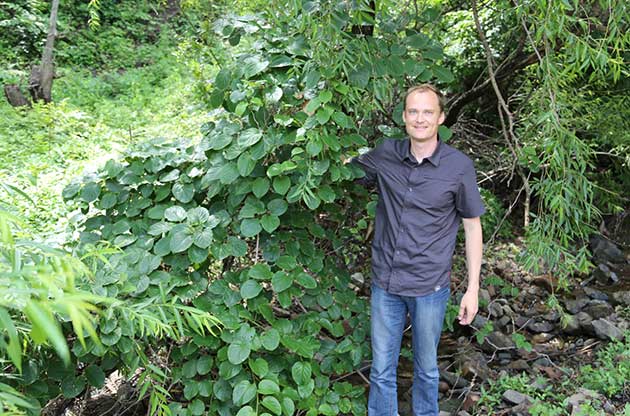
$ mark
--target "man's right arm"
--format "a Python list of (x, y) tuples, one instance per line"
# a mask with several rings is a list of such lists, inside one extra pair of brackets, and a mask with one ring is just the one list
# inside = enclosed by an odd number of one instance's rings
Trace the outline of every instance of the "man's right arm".
[(378, 163), (377, 153), (379, 149), (378, 148), (374, 148), (365, 153), (346, 160), (345, 158), (344, 163), (350, 163), (361, 168), (361, 169), (366, 175), (354, 181), (360, 184), (367, 187), (373, 186), (376, 182), (377, 176)]

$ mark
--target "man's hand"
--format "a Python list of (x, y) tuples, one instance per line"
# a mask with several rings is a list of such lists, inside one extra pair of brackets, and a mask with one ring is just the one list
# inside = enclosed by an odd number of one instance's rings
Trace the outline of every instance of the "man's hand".
[(478, 311), (478, 294), (475, 292), (471, 292), (467, 291), (464, 295), (461, 301), (460, 306), (458, 317), (460, 325), (469, 325), (474, 319)]

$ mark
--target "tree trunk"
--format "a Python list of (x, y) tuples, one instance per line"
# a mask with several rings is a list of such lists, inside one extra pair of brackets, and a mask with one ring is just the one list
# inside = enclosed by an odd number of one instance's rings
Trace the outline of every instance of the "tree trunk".
[(29, 90), (34, 101), (42, 100), (47, 103), (52, 102), (51, 92), (54, 73), (53, 54), (54, 42), (57, 35), (56, 25), (59, 0), (52, 0), (51, 12), (50, 16), (49, 27), (46, 41), (42, 56), (42, 61), (40, 66), (33, 67), (29, 85)]
[(4, 92), (7, 99), (10, 104), (14, 107), (27, 106), (31, 105), (30, 101), (26, 98), (20, 89), (18, 85), (12, 84), (4, 85)]

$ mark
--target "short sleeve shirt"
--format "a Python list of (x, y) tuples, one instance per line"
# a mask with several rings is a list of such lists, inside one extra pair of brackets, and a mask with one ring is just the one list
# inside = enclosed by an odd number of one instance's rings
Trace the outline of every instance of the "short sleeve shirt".
[(353, 159), (352, 163), (361, 167), (366, 174), (364, 181), (376, 183), (379, 196), (376, 212), (375, 231), (372, 247), (372, 271), (374, 283), (390, 293), (405, 296), (422, 296), (449, 285), (453, 254), (461, 218), (475, 218), (486, 212), (476, 182), (476, 175), (472, 160), (459, 151), (441, 141), (432, 155), (418, 163), (410, 151), (409, 139), (402, 140), (388, 139), (368, 152)]

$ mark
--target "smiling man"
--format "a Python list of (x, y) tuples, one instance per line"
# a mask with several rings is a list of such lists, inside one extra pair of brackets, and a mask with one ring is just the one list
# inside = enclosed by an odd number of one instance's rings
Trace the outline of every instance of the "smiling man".
[(438, 89), (428, 83), (409, 88), (405, 98), (404, 119), (408, 140), (386, 140), (379, 146), (351, 161), (365, 170), (364, 183), (376, 183), (379, 195), (372, 252), (371, 336), (373, 360), (371, 369), (368, 416), (395, 416), (398, 412), (396, 374), (403, 333), (408, 314), (411, 322), (414, 371), (412, 394), (412, 414), (438, 416), (438, 384), (437, 349), (450, 290), (450, 277), (453, 253), (459, 224), (463, 221), (468, 275), (468, 288), (460, 303), (459, 323), (469, 325), (477, 312), (480, 268), (482, 255), (482, 233), (480, 219), (484, 209), (476, 182), (476, 176), (472, 161), (466, 155), (438, 140), (438, 130), (444, 119), (444, 97)]

